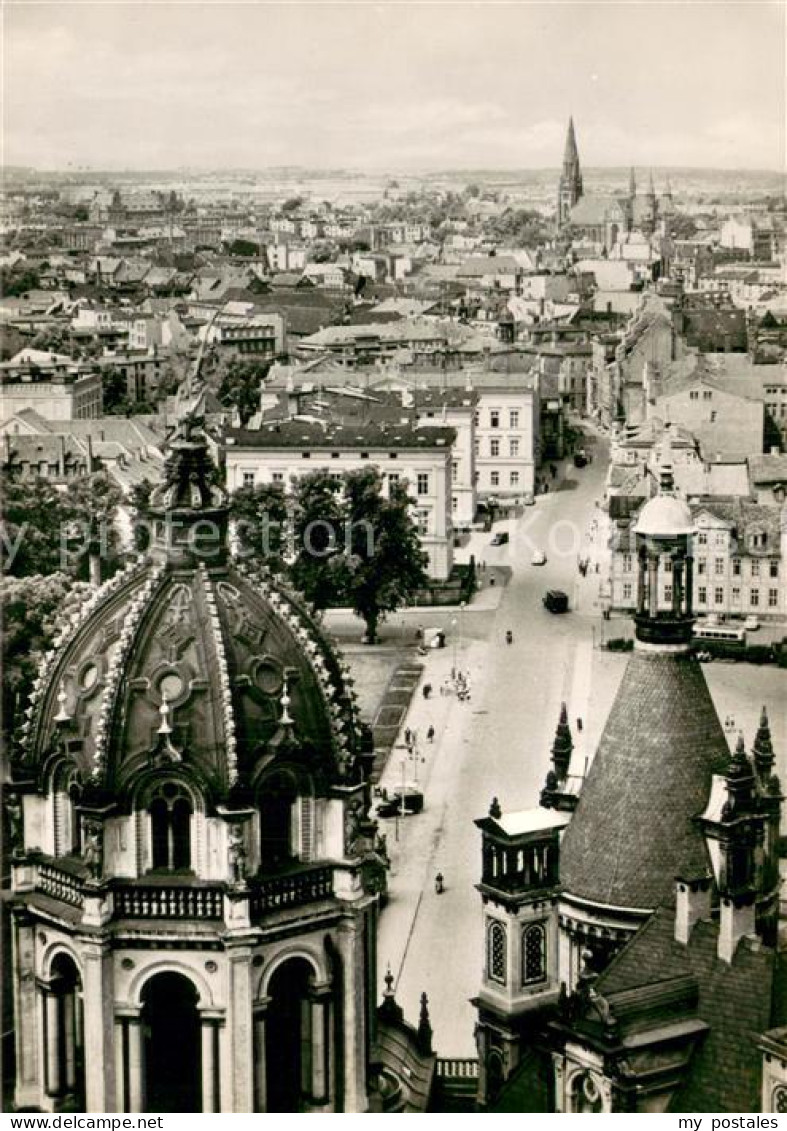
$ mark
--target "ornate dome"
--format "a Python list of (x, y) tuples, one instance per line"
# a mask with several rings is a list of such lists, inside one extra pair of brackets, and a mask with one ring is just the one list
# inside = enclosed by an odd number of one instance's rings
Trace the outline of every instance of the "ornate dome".
[(229, 562), (226, 546), (227, 513), (225, 493), (217, 486), (205, 439), (186, 426), (171, 446), (166, 481), (152, 496), (153, 542), (150, 553), (98, 588), (64, 626), (43, 664), (19, 736), (18, 758), (38, 778), (63, 746), (97, 794), (122, 800), (146, 773), (169, 763), (180, 763), (216, 803), (242, 797), (284, 747), (290, 760), (309, 761), (309, 772), (326, 783), (358, 781), (358, 718), (344, 668), (312, 613), (296, 593), (249, 564)]
[(695, 528), (690, 509), (686, 503), (674, 495), (660, 493), (643, 506), (634, 529), (636, 534), (648, 537), (669, 539), (693, 535)]

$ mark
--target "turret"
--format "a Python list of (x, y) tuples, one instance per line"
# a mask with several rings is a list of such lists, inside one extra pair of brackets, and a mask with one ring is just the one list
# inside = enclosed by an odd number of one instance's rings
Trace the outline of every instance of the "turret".
[(566, 138), (562, 171), (558, 188), (557, 220), (559, 228), (568, 222), (571, 210), (583, 194), (583, 184), (574, 128), (573, 118), (570, 118)]
[(540, 797), (540, 804), (544, 807), (569, 812), (575, 810), (578, 800), (578, 786), (582, 777), (570, 776), (569, 772), (573, 750), (573, 741), (569, 724), (566, 704), (562, 703), (551, 754), (552, 767), (548, 773)]

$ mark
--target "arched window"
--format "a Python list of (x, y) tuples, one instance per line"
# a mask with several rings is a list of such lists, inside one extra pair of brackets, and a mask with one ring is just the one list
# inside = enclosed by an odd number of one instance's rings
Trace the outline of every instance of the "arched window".
[(538, 923), (525, 927), (522, 933), (522, 978), (523, 986), (543, 981), (546, 976), (546, 932), (544, 924)]
[(505, 925), (498, 921), (492, 921), (489, 925), (487, 935), (487, 974), (490, 980), (505, 984), (507, 971), (506, 951), (507, 937)]
[(263, 869), (281, 868), (296, 856), (294, 829), (294, 809), (298, 794), (295, 782), (289, 773), (278, 772), (265, 779), (261, 785), (258, 802), (260, 815), (260, 841), (261, 864)]
[(152, 866), (154, 870), (185, 871), (191, 868), (191, 819), (193, 811), (192, 799), (184, 787), (175, 782), (166, 782), (158, 786), (149, 803)]
[(603, 1109), (603, 1103), (600, 1089), (596, 1078), (589, 1072), (579, 1072), (572, 1078), (570, 1091), (571, 1113), (600, 1113)]

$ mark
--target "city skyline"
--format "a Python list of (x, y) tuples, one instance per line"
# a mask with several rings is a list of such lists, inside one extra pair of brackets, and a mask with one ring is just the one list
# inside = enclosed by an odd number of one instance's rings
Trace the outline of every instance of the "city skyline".
[(457, 169), (539, 169), (559, 166), (567, 118), (574, 115), (584, 168), (639, 166), (781, 171), (784, 167), (784, 4), (703, 2), (682, 9), (668, 3), (464, 4), (227, 3), (8, 3), (5, 8), (4, 158), (6, 165), (137, 170), (298, 167), (417, 171)]

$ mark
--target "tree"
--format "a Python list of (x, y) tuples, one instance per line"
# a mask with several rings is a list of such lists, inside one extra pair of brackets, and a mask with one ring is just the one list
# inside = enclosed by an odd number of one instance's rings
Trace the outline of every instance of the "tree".
[(103, 370), (102, 377), (103, 410), (108, 414), (124, 414), (128, 398), (127, 393), (127, 381), (117, 366), (112, 365)]
[(299, 196), (296, 196), (286, 199), (281, 206), (281, 211), (287, 213), (297, 211), (303, 203), (303, 198)]
[(37, 477), (32, 480), (16, 481), (12, 472), (5, 471), (0, 477), (0, 490), (3, 502), (2, 537), (2, 571), (5, 575), (20, 578), (35, 575), (50, 575), (61, 569), (61, 531), (65, 532), (71, 516), (65, 497), (44, 479)]
[(236, 408), (243, 427), (259, 407), (260, 389), (270, 367), (270, 361), (256, 361), (233, 358), (229, 363), (220, 384), (218, 395), (223, 404)]
[(259, 244), (245, 239), (235, 239), (227, 245), (228, 254), (243, 257), (252, 257), (259, 256), (261, 251)]
[(67, 495), (70, 523), (74, 533), (74, 540), (68, 543), (70, 554), (70, 567), (75, 577), (88, 581), (90, 573), (90, 557), (97, 554), (101, 562), (101, 575), (103, 581), (118, 569), (121, 562), (120, 540), (117, 527), (117, 510), (123, 498), (121, 491), (103, 471), (77, 478), (69, 486)]
[(89, 585), (77, 582), (62, 571), (45, 576), (37, 575), (22, 578), (6, 576), (0, 580), (0, 607), (2, 614), (3, 700), (3, 725), (6, 738), (12, 734), (19, 720), (19, 708), (30, 694), (33, 681), (39, 671), (42, 655), (50, 649), (56, 629), (71, 615), (72, 610), (89, 592)]
[(285, 569), (288, 511), (284, 487), (280, 484), (259, 484), (252, 486), (239, 488), (230, 496), (230, 517), (234, 524), (237, 552), (240, 556), (260, 558), (273, 572), (280, 572)]
[(427, 557), (420, 545), (418, 533), (410, 513), (411, 502), (403, 483), (389, 481), (388, 496), (384, 496), (382, 475), (376, 468), (348, 473), (345, 486), (347, 527), (347, 572), (345, 594), (351, 607), (366, 623), (366, 643), (375, 644), (380, 620), (412, 599), (418, 589), (425, 585)]
[(320, 610), (342, 603), (346, 581), (346, 559), (344, 553), (344, 531), (346, 516), (342, 493), (342, 479), (326, 471), (315, 471), (296, 480), (292, 537), (295, 555), (290, 571), (293, 584)]

